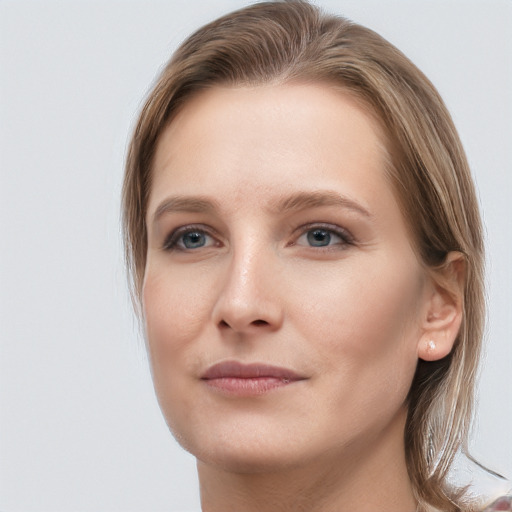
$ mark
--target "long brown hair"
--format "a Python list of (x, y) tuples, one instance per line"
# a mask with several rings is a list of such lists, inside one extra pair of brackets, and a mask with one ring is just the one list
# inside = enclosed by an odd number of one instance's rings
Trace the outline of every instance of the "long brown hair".
[(446, 476), (457, 450), (465, 446), (472, 413), (475, 378), (479, 359), (484, 319), (483, 263), (482, 229), (474, 187), (464, 152), (449, 113), (435, 88), (417, 67), (392, 45), (373, 31), (340, 17), (325, 14), (304, 0), (257, 3), (218, 19), (197, 31), (182, 44), (163, 71), (143, 107), (129, 147), (123, 193), (123, 215), (126, 255), (132, 281), (135, 302), (139, 309), (147, 249), (146, 212), (151, 182), (152, 160), (160, 135), (184, 103), (201, 90), (220, 84), (237, 86), (300, 81), (321, 82), (349, 91), (379, 120), (388, 136), (390, 160), (387, 171), (419, 256), (426, 268), (433, 272), (443, 265), (448, 251), (459, 251), (464, 255), (466, 274), (463, 304), (463, 321), (451, 355), (438, 362), (419, 362), (409, 395), (405, 442), (408, 471), (417, 500), (424, 509), (430, 506), (447, 511), (466, 509), (460, 494), (447, 487)]

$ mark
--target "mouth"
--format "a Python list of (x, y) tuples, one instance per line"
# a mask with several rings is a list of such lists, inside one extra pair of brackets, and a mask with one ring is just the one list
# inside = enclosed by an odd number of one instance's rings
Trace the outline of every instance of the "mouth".
[(252, 364), (245, 364), (235, 361), (226, 361), (214, 365), (207, 369), (205, 373), (201, 376), (201, 380), (210, 388), (224, 394), (236, 396), (257, 396), (282, 388), (289, 386), (306, 378), (289, 369), (265, 364), (254, 363)]

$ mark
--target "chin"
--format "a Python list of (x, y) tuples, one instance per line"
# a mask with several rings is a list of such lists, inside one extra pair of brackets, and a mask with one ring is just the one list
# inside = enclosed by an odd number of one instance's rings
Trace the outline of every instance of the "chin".
[(199, 462), (211, 466), (215, 466), (228, 472), (237, 473), (267, 473), (293, 467), (302, 461), (303, 462), (306, 455), (301, 448), (301, 441), (304, 442), (304, 438), (298, 437), (285, 429), (281, 427), (281, 431), (270, 432), (268, 429), (264, 432), (248, 424), (243, 428), (233, 428), (220, 432), (212, 430), (191, 435), (190, 431), (185, 434), (180, 434), (174, 431), (173, 434), (182, 447), (196, 457)]
[(198, 455), (193, 453), (198, 461), (206, 465), (219, 468), (228, 473), (241, 474), (266, 474), (290, 469), (297, 466), (299, 462), (305, 462), (298, 460), (297, 453), (293, 454), (270, 452), (266, 453), (256, 447), (250, 447), (239, 450), (235, 449), (223, 450), (216, 449), (208, 452), (202, 452)]

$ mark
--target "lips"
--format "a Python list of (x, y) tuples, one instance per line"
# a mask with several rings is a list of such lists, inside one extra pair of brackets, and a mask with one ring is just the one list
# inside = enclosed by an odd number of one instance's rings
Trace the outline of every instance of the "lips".
[(289, 369), (265, 364), (244, 364), (234, 361), (226, 361), (214, 365), (207, 369), (201, 378), (207, 386), (225, 394), (240, 396), (249, 396), (260, 395), (276, 389), (288, 386), (299, 381), (306, 380), (304, 377)]

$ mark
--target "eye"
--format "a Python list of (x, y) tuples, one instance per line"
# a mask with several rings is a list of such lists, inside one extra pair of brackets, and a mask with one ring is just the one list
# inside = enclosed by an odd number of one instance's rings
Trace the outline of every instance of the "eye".
[(182, 235), (180, 240), (185, 248), (190, 249), (194, 249), (205, 246), (207, 242), (207, 234), (197, 231), (187, 232)]
[(314, 229), (316, 230), (311, 230), (306, 233), (307, 241), (311, 246), (320, 247), (326, 246), (330, 245), (332, 237), (332, 233), (324, 229)]
[(179, 250), (185, 251), (199, 249), (216, 245), (216, 240), (203, 229), (192, 227), (183, 227), (185, 228), (180, 228), (171, 233), (164, 243), (163, 249), (168, 251)]
[(346, 246), (351, 244), (351, 236), (342, 229), (338, 227), (316, 226), (311, 227), (307, 227), (307, 229), (297, 240), (296, 245), (304, 245), (317, 248), (321, 248), (334, 247), (343, 248)]

